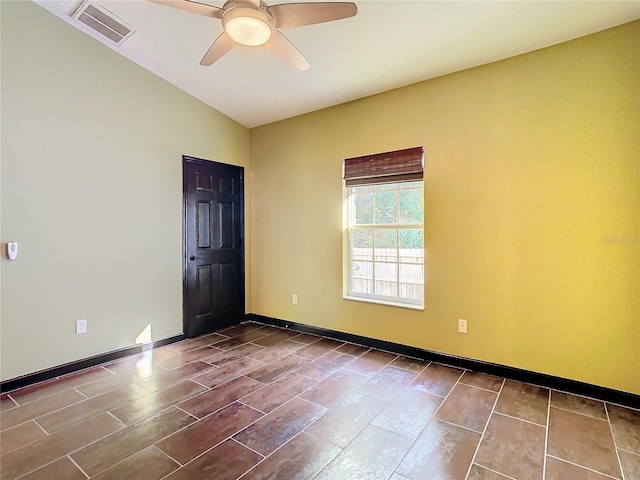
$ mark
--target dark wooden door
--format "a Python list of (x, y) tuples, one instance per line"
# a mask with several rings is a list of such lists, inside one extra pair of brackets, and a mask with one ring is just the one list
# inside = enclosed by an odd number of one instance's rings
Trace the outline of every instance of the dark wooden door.
[(245, 313), (244, 234), (244, 219), (243, 168), (184, 156), (183, 161), (184, 221), (184, 333), (191, 337), (215, 330), (242, 321)]

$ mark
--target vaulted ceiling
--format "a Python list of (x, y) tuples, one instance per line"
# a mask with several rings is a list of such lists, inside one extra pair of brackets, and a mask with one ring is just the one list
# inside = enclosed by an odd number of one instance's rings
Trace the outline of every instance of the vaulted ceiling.
[[(354, 18), (282, 31), (310, 62), (311, 68), (302, 72), (294, 69), (261, 47), (236, 47), (210, 67), (199, 66), (199, 61), (222, 29), (220, 20), (197, 15), (140, 0), (93, 0), (133, 27), (136, 33), (119, 46), (70, 17), (81, 4), (82, 0), (34, 0), (37, 4), (126, 57), (247, 127), (253, 127), (360, 98), (409, 84), (514, 56), (563, 42), (640, 18), (640, 1), (441, 1), (357, 0), (358, 12)], [(221, 8), (225, 0), (199, 0)]]

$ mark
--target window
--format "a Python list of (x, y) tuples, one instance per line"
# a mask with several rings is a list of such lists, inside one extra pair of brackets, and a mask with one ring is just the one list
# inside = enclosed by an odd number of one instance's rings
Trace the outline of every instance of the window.
[(345, 258), (345, 293), (348, 298), (415, 307), (424, 307), (424, 192), (422, 176), (422, 148), (411, 149), (345, 160), (346, 199)]

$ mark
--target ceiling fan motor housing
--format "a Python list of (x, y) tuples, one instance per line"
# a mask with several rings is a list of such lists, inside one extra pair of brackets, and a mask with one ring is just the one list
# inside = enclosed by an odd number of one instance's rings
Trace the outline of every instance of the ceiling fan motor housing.
[(275, 20), (263, 9), (250, 2), (236, 1), (230, 1), (225, 4), (221, 20), (224, 29), (231, 38), (237, 43), (247, 46), (259, 46), (264, 44), (270, 39), (275, 27)]

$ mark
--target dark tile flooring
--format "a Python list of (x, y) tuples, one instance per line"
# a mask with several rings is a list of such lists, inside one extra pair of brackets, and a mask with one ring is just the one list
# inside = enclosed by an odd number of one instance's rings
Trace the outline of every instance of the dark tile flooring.
[(305, 479), (340, 480), (362, 479), (423, 480), (449, 479), (486, 480), (525, 479), (570, 480), (640, 480), (640, 411), (526, 384), (310, 335), (249, 322), (206, 336), (188, 340), (6, 394), (1, 395), (0, 479), (189, 479)]

